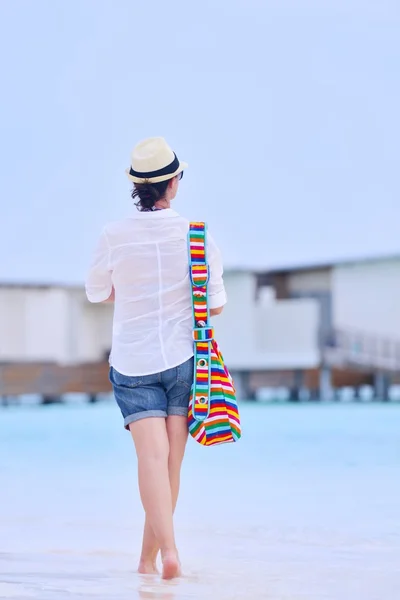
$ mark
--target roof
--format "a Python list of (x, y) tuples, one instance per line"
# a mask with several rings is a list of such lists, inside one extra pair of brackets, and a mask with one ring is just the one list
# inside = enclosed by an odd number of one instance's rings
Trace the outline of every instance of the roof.
[(84, 284), (74, 284), (54, 282), (41, 282), (19, 281), (0, 281), (0, 288), (17, 289), (58, 289), (81, 290), (84, 288)]
[(299, 272), (321, 270), (329, 270), (336, 266), (342, 266), (360, 264), (381, 262), (394, 261), (400, 261), (400, 253), (393, 253), (391, 254), (376, 255), (348, 258), (343, 258), (335, 260), (318, 261), (302, 263), (290, 263), (279, 265), (264, 266), (265, 268), (254, 268), (244, 266), (239, 268), (226, 268), (226, 272), (246, 272), (251, 271), (257, 274), (282, 274), (292, 272)]
[[(370, 263), (393, 261), (400, 261), (400, 253), (388, 254), (339, 259), (330, 261), (318, 261), (306, 263), (275, 265), (260, 267), (249, 266), (243, 265), (238, 267), (228, 266), (224, 269), (226, 273), (253, 273), (257, 275), (273, 274), (286, 274), (292, 272), (300, 272), (320, 270), (329, 270), (336, 266)], [(0, 281), (0, 288), (29, 289), (57, 289), (82, 290), (84, 287), (84, 283), (57, 282), (11, 281)]]

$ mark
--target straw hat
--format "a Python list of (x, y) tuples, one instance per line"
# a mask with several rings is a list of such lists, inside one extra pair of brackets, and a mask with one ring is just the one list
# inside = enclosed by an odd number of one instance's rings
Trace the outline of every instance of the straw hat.
[(157, 183), (171, 179), (181, 173), (189, 165), (179, 161), (176, 155), (162, 137), (153, 137), (145, 140), (136, 145), (131, 156), (131, 167), (126, 170), (128, 178), (135, 183)]

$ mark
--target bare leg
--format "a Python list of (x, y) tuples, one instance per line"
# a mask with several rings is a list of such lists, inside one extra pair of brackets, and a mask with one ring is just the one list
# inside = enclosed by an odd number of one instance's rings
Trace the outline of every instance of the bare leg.
[(145, 511), (160, 547), (163, 563), (163, 577), (168, 578), (179, 576), (179, 565), (175, 542), (173, 526), (173, 507), (168, 467), (169, 461), (169, 444), (165, 419), (155, 417), (140, 420), (131, 424), (130, 429), (136, 448), (138, 459), (139, 487), (142, 501)]
[[(168, 467), (173, 510), (175, 510), (179, 492), (180, 482), (180, 473), (188, 435), (187, 421), (187, 417), (175, 416), (173, 415), (167, 418), (166, 425), (170, 451), (169, 450)], [(142, 551), (139, 567), (139, 573), (157, 573), (156, 560), (159, 549), (159, 544), (150, 523), (149, 519), (146, 514)]]
[(156, 539), (148, 517), (146, 514), (143, 536), (141, 555), (138, 568), (138, 572), (142, 574), (158, 574), (157, 561), (157, 557), (159, 550), (159, 546)]

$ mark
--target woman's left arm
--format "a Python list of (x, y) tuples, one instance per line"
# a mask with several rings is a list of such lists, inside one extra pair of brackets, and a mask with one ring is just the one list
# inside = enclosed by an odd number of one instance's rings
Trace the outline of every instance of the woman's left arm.
[(210, 312), (210, 316), (216, 316), (222, 313), (224, 306), (227, 302), (227, 298), (223, 278), (223, 264), (220, 251), (211, 235), (207, 232), (207, 255), (210, 272), (210, 276), (208, 288), (208, 296)]

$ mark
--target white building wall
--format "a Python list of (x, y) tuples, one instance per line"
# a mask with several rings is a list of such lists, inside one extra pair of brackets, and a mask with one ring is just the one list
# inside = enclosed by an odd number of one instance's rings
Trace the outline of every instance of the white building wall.
[(25, 314), (26, 298), (26, 294), (19, 289), (7, 288), (2, 288), (0, 291), (0, 361), (7, 361), (20, 360), (21, 355), (24, 351), (26, 333), (25, 330), (26, 318)]
[(0, 288), (0, 361), (35, 361), (64, 363), (69, 360), (66, 333), (68, 329), (68, 291), (61, 288)]
[(33, 289), (26, 291), (25, 310), (25, 343), (23, 348), (24, 360), (33, 361), (44, 361), (62, 363), (68, 362), (68, 321), (69, 317), (68, 308), (68, 291), (61, 289), (55, 289), (37, 290)]
[(234, 365), (248, 363), (254, 355), (254, 316), (253, 312), (254, 308), (256, 291), (256, 281), (252, 274), (244, 272), (231, 272), (225, 274), (225, 285), (228, 298), (228, 302), (222, 314), (212, 320), (216, 333), (216, 338), (223, 354), (225, 358), (234, 369)]
[(86, 301), (82, 306), (81, 315), (80, 335), (77, 336), (76, 343), (76, 352), (77, 362), (87, 362), (103, 360), (106, 358), (111, 348), (112, 328), (113, 308), (113, 304), (90, 304)]
[(318, 334), (319, 320), (319, 303), (312, 299), (276, 301), (273, 295), (263, 294), (256, 302), (255, 295), (255, 277), (250, 273), (229, 273), (224, 277), (228, 296), (228, 302), (222, 315), (215, 319), (216, 338), (226, 361), (231, 369), (288, 369), (314, 367), (319, 364)]
[(361, 333), (400, 339), (400, 260), (387, 260), (372, 262), (338, 266), (333, 269), (332, 282), (333, 316), (334, 326), (341, 329), (361, 332)]
[(103, 360), (110, 349), (111, 345), (113, 306), (112, 304), (90, 304), (87, 300), (84, 289), (75, 289), (69, 291), (69, 304), (68, 351), (69, 361), (77, 363), (90, 362)]
[[(111, 345), (113, 305), (88, 303), (83, 289), (57, 288), (33, 288), (0, 288), (0, 361), (41, 361), (68, 364), (105, 360)], [(262, 294), (256, 300), (256, 280), (254, 274), (243, 272), (229, 272), (225, 278), (228, 297), (228, 303), (222, 315), (214, 320), (217, 338), (227, 362), (232, 369), (302, 368), (318, 364), (317, 332), (318, 328), (318, 303), (309, 299), (277, 301), (273, 294)]]
[(257, 308), (255, 312), (255, 346), (256, 354), (255, 365), (263, 365), (267, 363), (269, 368), (288, 369), (299, 367), (308, 368), (316, 367), (319, 363), (318, 335), (319, 327), (319, 303), (312, 299), (300, 299), (298, 300), (286, 300), (274, 302), (269, 306)]

